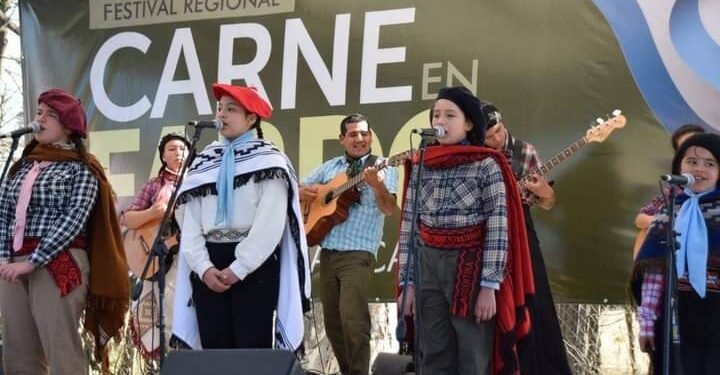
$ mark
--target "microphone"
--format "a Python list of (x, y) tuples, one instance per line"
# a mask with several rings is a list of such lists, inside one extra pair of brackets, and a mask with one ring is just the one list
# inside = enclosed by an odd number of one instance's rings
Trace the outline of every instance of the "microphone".
[(142, 279), (138, 279), (132, 289), (131, 297), (133, 301), (137, 301), (142, 293), (143, 289), (143, 285), (144, 283)]
[(692, 185), (695, 181), (695, 179), (693, 175), (689, 173), (684, 173), (680, 175), (675, 175), (669, 174), (660, 176), (661, 180), (671, 185), (681, 185), (688, 186)]
[(26, 127), (20, 128), (8, 133), (0, 134), (0, 139), (12, 137), (14, 139), (29, 133), (37, 133), (40, 131), (40, 127), (34, 120)]
[(192, 126), (198, 129), (208, 128), (212, 128), (218, 130), (222, 128), (222, 122), (219, 121), (215, 119), (211, 120), (197, 121), (189, 121), (187, 125)]
[(434, 126), (430, 128), (416, 129), (412, 129), (411, 133), (419, 134), (423, 137), (431, 136), (433, 137), (440, 138), (445, 137), (446, 133), (445, 129), (439, 126)]

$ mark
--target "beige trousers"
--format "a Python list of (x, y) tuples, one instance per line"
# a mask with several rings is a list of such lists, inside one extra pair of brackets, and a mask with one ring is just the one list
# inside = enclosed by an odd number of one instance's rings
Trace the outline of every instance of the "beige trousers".
[[(88, 373), (88, 364), (79, 332), (79, 320), (85, 307), (89, 276), (89, 264), (86, 251), (72, 248), (71, 253), (80, 269), (83, 284), (61, 299), (58, 287), (46, 268), (37, 269), (16, 283), (10, 283), (0, 280), (0, 312), (2, 320), (3, 338), (3, 357), (4, 373), (10, 375), (37, 375), (42, 374), (63, 375), (79, 375)], [(15, 257), (14, 262), (26, 261), (26, 257)]]

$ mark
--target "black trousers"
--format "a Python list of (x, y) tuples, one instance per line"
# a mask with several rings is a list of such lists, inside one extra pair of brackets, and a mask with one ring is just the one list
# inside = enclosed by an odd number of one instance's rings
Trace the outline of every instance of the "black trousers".
[[(195, 272), (191, 273), (192, 295), (196, 310), (202, 346), (206, 349), (247, 348), (272, 348), (273, 338), (273, 318), (277, 303), (279, 288), (279, 251), (276, 250), (260, 267), (222, 293), (217, 293), (209, 289)], [(207, 243), (210, 259), (217, 269), (221, 270), (229, 266), (235, 259), (234, 250), (237, 243)]]
[[(720, 293), (714, 292), (707, 292), (704, 299), (700, 297), (693, 291), (678, 291), (677, 295), (678, 299), (678, 320), (680, 336), (680, 343), (671, 345), (671, 357), (670, 372), (675, 375), (703, 375), (718, 374), (720, 370)], [(655, 350), (652, 357), (652, 375), (662, 375), (663, 325), (663, 317), (656, 322), (655, 329)]]

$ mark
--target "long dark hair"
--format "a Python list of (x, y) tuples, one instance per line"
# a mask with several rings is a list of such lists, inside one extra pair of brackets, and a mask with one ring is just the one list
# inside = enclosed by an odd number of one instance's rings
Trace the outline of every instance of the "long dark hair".
[(264, 134), (261, 127), (261, 120), (260, 116), (256, 114), (257, 119), (256, 121), (251, 128), (253, 128), (255, 129), (257, 133), (257, 137), (260, 139), (264, 139)]
[[(710, 152), (717, 161), (720, 161), (720, 136), (712, 133), (698, 133), (693, 135), (680, 145), (673, 158), (671, 172), (674, 174), (680, 174), (681, 170), (681, 164), (684, 157), (689, 148), (694, 147), (701, 147)], [(720, 183), (720, 179), (716, 182), (716, 186)]]

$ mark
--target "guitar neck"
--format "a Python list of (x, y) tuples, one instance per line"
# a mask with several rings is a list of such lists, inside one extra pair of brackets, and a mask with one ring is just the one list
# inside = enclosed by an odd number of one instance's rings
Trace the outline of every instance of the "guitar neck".
[[(562, 162), (566, 160), (575, 154), (579, 150), (588, 143), (586, 138), (583, 137), (566, 148), (562, 151), (557, 154), (547, 161), (541, 166), (530, 172), (541, 176), (546, 174), (556, 166)], [(522, 179), (524, 180), (528, 177), (526, 176)]]
[[(342, 194), (348, 190), (356, 186), (364, 181), (363, 173), (362, 171), (355, 176), (350, 178), (344, 183), (332, 190), (334, 198)], [(377, 170), (381, 170), (388, 165), (384, 162), (375, 166)]]

